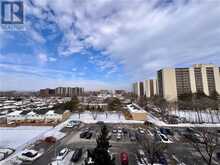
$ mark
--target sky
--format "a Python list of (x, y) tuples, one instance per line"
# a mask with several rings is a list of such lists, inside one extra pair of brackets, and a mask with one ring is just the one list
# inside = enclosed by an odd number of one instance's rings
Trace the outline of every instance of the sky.
[(37, 90), (48, 87), (53, 88), (60, 86), (79, 86), (83, 87), (87, 90), (102, 89), (130, 89), (132, 82), (140, 80), (155, 78), (157, 70), (167, 67), (188, 67), (196, 63), (210, 63), (220, 65), (220, 0), (107, 0), (24, 0), (25, 9), (24, 7), (25, 14), (24, 31), (6, 31), (0, 28), (0, 90)]

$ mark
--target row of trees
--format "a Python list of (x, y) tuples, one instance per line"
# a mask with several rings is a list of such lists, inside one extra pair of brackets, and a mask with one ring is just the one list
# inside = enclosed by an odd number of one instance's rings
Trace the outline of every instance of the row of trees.
[(219, 116), (220, 114), (219, 108), (220, 106), (220, 102), (219, 97), (216, 93), (210, 96), (206, 96), (205, 94), (201, 93), (198, 93), (194, 94), (184, 94), (180, 96), (179, 95), (178, 101), (174, 102), (171, 103), (166, 101), (163, 97), (158, 96), (154, 96), (150, 98), (144, 97), (145, 96), (137, 98), (137, 103), (142, 107), (146, 109), (148, 108), (148, 103), (153, 104), (157, 107), (162, 118), (163, 120), (164, 118), (164, 117), (168, 116), (171, 111), (170, 110), (176, 111), (177, 112), (179, 110), (188, 111), (186, 110), (191, 110), (197, 113), (198, 114), (198, 118), (201, 118), (201, 114), (204, 110), (209, 113), (211, 117), (215, 115), (215, 116)]
[(89, 105), (85, 107), (81, 105), (80, 106), (80, 102), (78, 98), (76, 97), (72, 97), (71, 100), (65, 103), (62, 103), (55, 106), (54, 109), (60, 109), (65, 110), (67, 109), (71, 111), (72, 112), (77, 112), (86, 110), (99, 111), (97, 112), (107, 111), (105, 110), (110, 111), (121, 111), (123, 110), (121, 101), (117, 98), (113, 97), (114, 98), (109, 98), (103, 101), (106, 103), (107, 103), (107, 107), (108, 108), (104, 109), (99, 106), (96, 107), (98, 108), (90, 107), (89, 106)]
[(65, 103), (57, 104), (58, 105), (54, 106), (54, 110), (55, 109), (67, 110), (67, 109), (71, 111), (71, 112), (75, 112), (79, 111), (80, 108), (79, 107), (80, 104), (78, 103), (80, 103), (77, 97), (75, 96), (76, 97), (72, 97), (71, 100)]

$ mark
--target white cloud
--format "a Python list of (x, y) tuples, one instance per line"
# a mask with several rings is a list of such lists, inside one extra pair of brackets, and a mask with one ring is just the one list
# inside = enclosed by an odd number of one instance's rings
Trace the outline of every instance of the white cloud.
[(58, 61), (57, 60), (57, 59), (53, 57), (49, 57), (49, 61), (52, 62)]
[(57, 60), (57, 58), (51, 57), (50, 58), (47, 54), (43, 53), (39, 53), (38, 55), (37, 53), (37, 58), (40, 63), (43, 64), (47, 63), (48, 62), (56, 62)]
[[(188, 65), (192, 63), (203, 62), (213, 58), (216, 59), (216, 54), (220, 54), (220, 49), (219, 45), (220, 39), (220, 23), (219, 19), (220, 11), (220, 1), (202, 1), (198, 0), (188, 1), (182, 0), (169, 3), (160, 3), (160, 0), (153, 1), (149, 0), (126, 1), (120, 0), (116, 3), (112, 0), (104, 1), (97, 0), (91, 1), (78, 1), (64, 0), (66, 1), (56, 0), (52, 3), (44, 2), (39, 4), (43, 8), (50, 7), (57, 15), (54, 21), (57, 23), (61, 30), (66, 34), (58, 49), (60, 54), (66, 56), (82, 51), (86, 46), (91, 45), (96, 48), (104, 50), (113, 58), (121, 61), (124, 65), (128, 73), (132, 74), (134, 79), (143, 78), (146, 76), (152, 76), (158, 68), (169, 66)], [(85, 41), (80, 41), (78, 37), (85, 38)], [(73, 30), (73, 24), (76, 30)], [(105, 65), (109, 65), (107, 62)], [(104, 65), (100, 67), (106, 67)]]
[(65, 56), (69, 56), (75, 53), (78, 53), (82, 51), (83, 49), (83, 45), (80, 41), (79, 42), (77, 38), (73, 33), (67, 32), (67, 35), (66, 33), (58, 48), (58, 51), (59, 55)]
[(43, 64), (48, 62), (48, 59), (47, 55), (43, 53), (39, 53), (37, 56), (37, 57), (39, 61), (39, 62)]

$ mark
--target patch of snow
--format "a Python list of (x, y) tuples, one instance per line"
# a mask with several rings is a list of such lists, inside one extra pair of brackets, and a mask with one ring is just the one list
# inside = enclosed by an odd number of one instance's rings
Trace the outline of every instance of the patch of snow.
[(186, 123), (172, 124), (168, 124), (160, 120), (160, 119), (149, 113), (147, 117), (147, 121), (152, 123), (156, 125), (156, 126), (163, 127), (212, 127), (210, 128), (216, 127), (220, 127), (220, 123), (208, 123), (198, 124)]
[(39, 136), (48, 131), (52, 127), (32, 126), (20, 126), (18, 127), (13, 127), (15, 128), (7, 127), (0, 127), (0, 147), (3, 148), (11, 148), (15, 149), (25, 144), (32, 139)]
[(130, 120), (126, 120), (124, 116), (121, 112), (95, 112), (85, 111), (87, 112), (79, 113), (75, 113), (71, 115), (69, 119), (71, 120), (75, 120), (84, 122), (85, 123), (95, 123), (99, 121), (102, 121), (106, 123), (138, 123), (145, 123), (142, 121)]
[(198, 112), (187, 110), (188, 111), (179, 110), (177, 111), (171, 111), (172, 116), (173, 115), (177, 115), (175, 116), (186, 118), (187, 121), (190, 122), (197, 122), (201, 121), (199, 122), (212, 123), (220, 123), (220, 113), (217, 111), (209, 111), (211, 112), (206, 111), (202, 111), (198, 113)]

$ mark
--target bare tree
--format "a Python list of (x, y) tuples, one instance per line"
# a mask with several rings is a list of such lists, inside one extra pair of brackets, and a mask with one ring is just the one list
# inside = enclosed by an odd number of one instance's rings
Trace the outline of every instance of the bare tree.
[(155, 137), (153, 139), (149, 139), (149, 138), (145, 136), (145, 140), (142, 140), (141, 143), (145, 151), (147, 151), (147, 153), (150, 159), (149, 162), (151, 165), (153, 165), (155, 162), (156, 164), (158, 153), (162, 153), (167, 147), (168, 146), (164, 143), (161, 143), (157, 141)]
[(167, 114), (168, 104), (168, 103), (165, 99), (159, 96), (154, 96), (152, 99), (153, 103), (160, 109), (160, 113), (162, 118), (162, 121)]
[(199, 154), (203, 160), (207, 165), (212, 165), (213, 161), (213, 155), (214, 153), (220, 145), (218, 136), (216, 132), (212, 132), (210, 131), (206, 128), (203, 128), (199, 129), (199, 139), (192, 138), (191, 140), (190, 140), (193, 147)]

